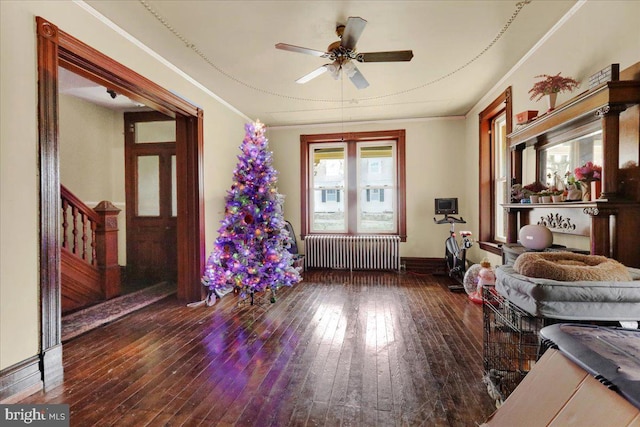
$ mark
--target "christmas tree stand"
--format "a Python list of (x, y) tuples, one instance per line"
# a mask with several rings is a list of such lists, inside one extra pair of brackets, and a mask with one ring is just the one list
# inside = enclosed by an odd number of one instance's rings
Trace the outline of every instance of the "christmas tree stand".
[(263, 292), (250, 291), (244, 298), (240, 298), (237, 304), (237, 307), (242, 307), (248, 305), (250, 306), (265, 307), (276, 302), (276, 289), (271, 287)]

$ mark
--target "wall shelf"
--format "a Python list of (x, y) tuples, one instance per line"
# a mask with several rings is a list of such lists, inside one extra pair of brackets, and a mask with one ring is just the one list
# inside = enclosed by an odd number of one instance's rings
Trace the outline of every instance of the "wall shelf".
[(509, 135), (511, 147), (534, 142), (546, 133), (567, 130), (580, 124), (597, 120), (606, 114), (618, 113), (632, 105), (640, 103), (640, 81), (614, 81), (605, 83), (589, 91), (585, 92), (562, 104), (553, 110), (540, 116), (526, 125), (519, 127)]

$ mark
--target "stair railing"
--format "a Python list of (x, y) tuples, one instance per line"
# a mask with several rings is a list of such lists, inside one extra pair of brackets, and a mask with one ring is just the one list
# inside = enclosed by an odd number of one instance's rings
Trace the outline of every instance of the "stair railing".
[(61, 197), (62, 221), (62, 247), (86, 263), (99, 269), (102, 277), (102, 289), (107, 300), (120, 294), (120, 268), (118, 264), (118, 256), (117, 217), (120, 210), (109, 201), (102, 201), (93, 209), (84, 204), (81, 200), (65, 187), (62, 184), (60, 189)]

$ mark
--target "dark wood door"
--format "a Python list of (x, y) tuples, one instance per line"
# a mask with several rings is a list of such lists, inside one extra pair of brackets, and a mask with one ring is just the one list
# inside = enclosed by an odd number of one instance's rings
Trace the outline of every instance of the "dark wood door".
[(127, 279), (130, 284), (151, 284), (163, 281), (177, 282), (177, 206), (176, 183), (176, 131), (175, 120), (159, 113), (125, 113), (125, 156), (127, 231)]

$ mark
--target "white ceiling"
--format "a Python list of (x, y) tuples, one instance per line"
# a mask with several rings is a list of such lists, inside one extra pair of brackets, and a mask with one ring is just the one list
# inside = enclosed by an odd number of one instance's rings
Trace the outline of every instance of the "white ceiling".
[(106, 87), (100, 85), (68, 70), (59, 66), (58, 73), (58, 91), (63, 94), (79, 98), (112, 110), (121, 111), (146, 111), (150, 109), (142, 104), (135, 102), (123, 95), (115, 93), (110, 94)]
[[(524, 5), (515, 19), (508, 25), (519, 5), (514, 0), (414, 1), (209, 1), (142, 0), (120, 1), (84, 0), (89, 5), (248, 117), (260, 120), (271, 126), (450, 116), (464, 115), (505, 75), (577, 1), (536, 0)], [(281, 42), (323, 51), (336, 40), (335, 29), (337, 23), (345, 23), (348, 16), (359, 16), (369, 21), (356, 46), (360, 52), (412, 49), (414, 54), (412, 61), (391, 63), (359, 63), (358, 67), (371, 86), (358, 91), (348, 79), (336, 81), (327, 73), (301, 86), (294, 81), (328, 61), (322, 58), (274, 49), (274, 44)]]

